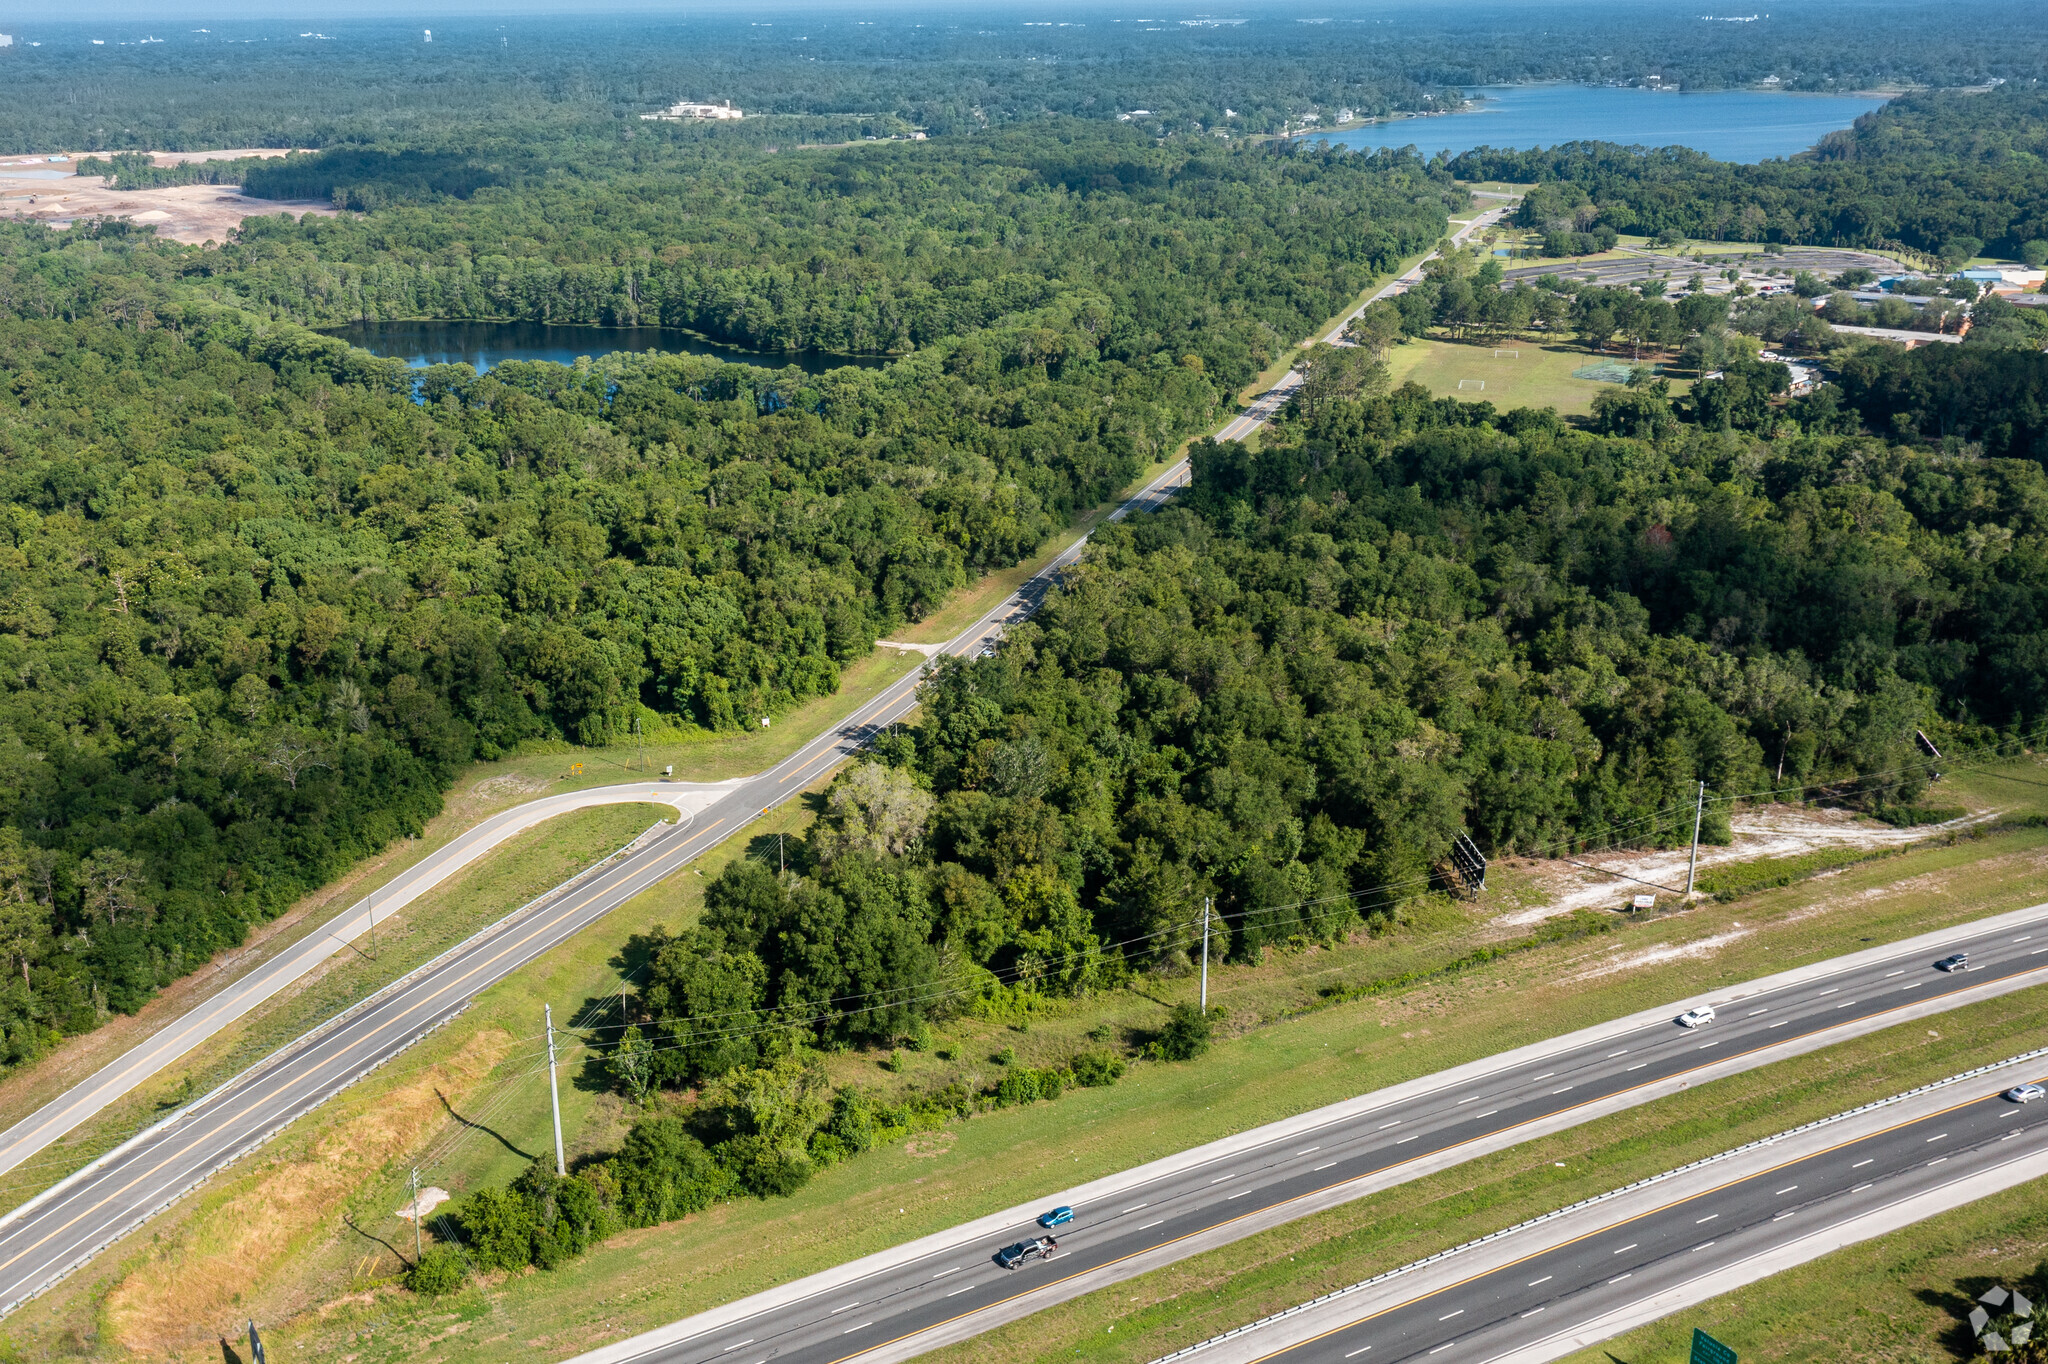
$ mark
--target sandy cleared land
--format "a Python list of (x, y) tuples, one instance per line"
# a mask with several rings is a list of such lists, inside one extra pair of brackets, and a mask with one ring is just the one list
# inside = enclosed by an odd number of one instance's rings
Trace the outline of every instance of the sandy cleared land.
[[(247, 217), (281, 213), (334, 215), (333, 205), (320, 201), (274, 201), (247, 198), (233, 185), (191, 185), (122, 192), (109, 188), (104, 178), (70, 175), (68, 162), (53, 163), (40, 156), (0, 158), (0, 218), (40, 221), (63, 228), (80, 219), (114, 217), (154, 226), (159, 236), (190, 244), (224, 240)], [(229, 149), (216, 151), (154, 154), (158, 164), (284, 155), (285, 149)]]
[(241, 148), (190, 152), (161, 152), (151, 153), (155, 165), (164, 166), (259, 157), (270, 158), (286, 156), (292, 149), (280, 148)]
[[(1758, 805), (1738, 811), (1731, 819), (1732, 842), (1724, 846), (1703, 845), (1699, 851), (1699, 870), (1765, 858), (1791, 857), (1836, 848), (1879, 850), (1902, 847), (1942, 836), (1995, 817), (1996, 811), (1978, 811), (1943, 825), (1895, 828), (1844, 810), (1786, 805)], [(1592, 853), (1575, 860), (1531, 860), (1525, 865), (1545, 891), (1540, 901), (1502, 916), (1501, 923), (1522, 928), (1579, 909), (1612, 909), (1626, 904), (1635, 894), (1657, 894), (1661, 902), (1681, 897), (1687, 878), (1689, 847), (1662, 850)]]

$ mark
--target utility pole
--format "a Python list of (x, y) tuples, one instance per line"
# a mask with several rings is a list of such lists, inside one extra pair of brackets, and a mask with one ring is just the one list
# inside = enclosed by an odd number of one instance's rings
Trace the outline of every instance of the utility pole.
[(368, 899), (370, 955), (374, 959), (376, 954), (374, 933), (375, 927), (375, 906), (374, 901), (375, 893), (373, 888), (369, 893)]
[(423, 1241), (422, 1230), (423, 1216), (420, 1205), (420, 1192), (417, 1166), (411, 1170), (411, 1184), (413, 1196), (413, 1219), (415, 1227), (416, 1255), (415, 1265), (419, 1263), (423, 1257)]
[(646, 770), (644, 759), (644, 739), (640, 717), (636, 714), (633, 721), (636, 743), (636, 767), (642, 771)]
[(779, 873), (786, 876), (786, 856), (784, 842), (784, 834), (778, 832), (778, 865)]
[(1205, 897), (1204, 905), (1200, 1004), (1201, 1012), (1206, 1015), (1208, 987), (1209, 932), (1211, 907), (1211, 897)]
[(1694, 892), (1699, 841), (1703, 816), (1704, 782), (1698, 784), (1698, 793), (1696, 801), (1696, 816), (1689, 865), (1686, 896), (1689, 901)]
[(547, 1036), (548, 1066), (557, 1170), (558, 1177), (566, 1175), (558, 1092), (556, 1081), (555, 1055), (551, 1011), (551, 1005), (544, 1005), (544, 1018)]

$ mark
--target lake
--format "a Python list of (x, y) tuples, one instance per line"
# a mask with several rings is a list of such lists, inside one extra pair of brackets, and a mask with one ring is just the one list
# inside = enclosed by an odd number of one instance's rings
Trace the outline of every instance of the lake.
[(1427, 118), (1394, 120), (1312, 137), (1362, 149), (1415, 146), (1426, 155), (1445, 149), (1455, 155), (1480, 146), (1520, 149), (1554, 146), (1569, 141), (1596, 140), (1654, 147), (1681, 144), (1725, 161), (1750, 162), (1789, 156), (1813, 146), (1826, 133), (1847, 127), (1859, 116), (1885, 103), (1878, 97), (1792, 94), (1750, 90), (1671, 92), (1629, 88), (1550, 84), (1478, 88), (1466, 94), (1482, 102), (1474, 110)]
[(580, 356), (594, 358), (616, 352), (651, 351), (708, 356), (726, 361), (776, 369), (792, 365), (815, 375), (846, 366), (881, 367), (897, 357), (832, 355), (819, 352), (757, 352), (724, 345), (676, 328), (583, 326), (520, 322), (425, 320), (360, 323), (328, 332), (381, 357), (406, 359), (415, 369), (442, 363), (468, 363), (480, 373), (507, 360), (546, 361), (573, 365)]

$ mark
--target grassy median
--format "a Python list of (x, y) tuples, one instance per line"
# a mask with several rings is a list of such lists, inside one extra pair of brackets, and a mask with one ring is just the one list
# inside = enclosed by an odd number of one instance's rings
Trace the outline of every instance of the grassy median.
[[(425, 1180), (457, 1193), (505, 1177), (548, 1145), (545, 1091), (523, 1037), (545, 999), (563, 1016), (618, 989), (617, 950), (629, 931), (691, 918), (705, 878), (692, 872), (657, 887), (540, 963), (488, 991), (470, 1013), (337, 1102), (299, 1122), (273, 1147), (106, 1256), (97, 1270), (24, 1311), (9, 1331), (97, 1339), (165, 1357), (211, 1358), (199, 1336), (178, 1337), (159, 1307), (209, 1256), (277, 1167), (332, 1164), (364, 1145), (376, 1159), (348, 1158), (359, 1177), (308, 1202), (304, 1227), (233, 1309), (274, 1322), (278, 1338), (319, 1357), (406, 1358), (424, 1338), (439, 1336), (437, 1358), (539, 1360), (631, 1333), (819, 1268), (1213, 1138), (1700, 989), (2033, 902), (2048, 862), (2048, 830), (2022, 827), (1926, 845), (1746, 897), (1472, 962), (1475, 943), (1509, 943), (1486, 909), (1428, 905), (1400, 932), (1218, 970), (1211, 995), (1228, 1009), (1223, 1043), (1190, 1065), (1141, 1064), (1118, 1086), (986, 1115), (831, 1169), (790, 1200), (728, 1204), (677, 1223), (624, 1235), (559, 1271), (488, 1282), (452, 1306), (420, 1303), (392, 1285), (406, 1173), (419, 1160)], [(892, 1074), (861, 1052), (830, 1057), (835, 1077), (886, 1089), (993, 1071), (987, 1056), (1007, 1045), (1032, 1062), (1073, 1054), (1091, 1030), (1151, 1027), (1195, 982), (1163, 979), (1011, 1023), (963, 1019), (940, 1029), (939, 1048)], [(572, 1151), (609, 1149), (632, 1116), (576, 1054), (565, 1057), (564, 1107)], [(1940, 1047), (1885, 1035), (1845, 1061), (1880, 1069), (1839, 1071), (1827, 1103), (1853, 1103), (1856, 1086), (1895, 1086), (1915, 1055), (1938, 1072), (1958, 1068)], [(776, 830), (799, 831), (809, 812), (792, 802), (707, 858), (705, 876), (730, 856), (772, 856)], [(1675, 1150), (1660, 1109), (1612, 1128), (1651, 1153)], [(1408, 981), (1332, 1006), (1321, 991), (1400, 978)], [(453, 1116), (411, 1078), (440, 1066)], [(2038, 792), (2029, 766), (2006, 784), (2024, 800)], [(2033, 1016), (2006, 1000), (1988, 1030)], [(1797, 1095), (1773, 1090), (1761, 1113), (1784, 1115)], [(1536, 1165), (1534, 1203), (1561, 1192)], [(1732, 1105), (1765, 1093), (1729, 1081)], [(1989, 798), (1993, 778), (1976, 776), (1973, 804)], [(1400, 1257), (1420, 1243), (1401, 1241), (1371, 1251)], [(1443, 1221), (1435, 1233), (1457, 1239), (1468, 1224)], [(393, 1125), (407, 1111), (433, 1119), (423, 1126)], [(1732, 1117), (1701, 1137), (1726, 1141)], [(1952, 1038), (1958, 1025), (1943, 1019), (1930, 1030)], [(1486, 1202), (1472, 1214), (1514, 1219)], [(1812, 1058), (1792, 1069), (1824, 1073)]]

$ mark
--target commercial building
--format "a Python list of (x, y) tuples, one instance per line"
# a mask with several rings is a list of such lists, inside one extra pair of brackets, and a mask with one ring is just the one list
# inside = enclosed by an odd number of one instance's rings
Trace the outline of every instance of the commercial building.
[(726, 101), (716, 104), (683, 101), (673, 104), (666, 109), (655, 113), (641, 115), (642, 120), (739, 120), (743, 112)]

